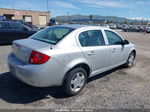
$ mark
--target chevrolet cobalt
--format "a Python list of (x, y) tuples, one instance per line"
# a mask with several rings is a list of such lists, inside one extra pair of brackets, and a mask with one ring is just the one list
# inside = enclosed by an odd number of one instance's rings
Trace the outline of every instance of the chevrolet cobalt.
[(130, 67), (133, 65), (136, 54), (135, 45), (126, 40), (116, 32), (108, 28), (106, 28), (95, 26), (70, 25), (69, 25), (62, 25), (56, 26), (49, 27), (33, 35), (27, 39), (17, 40), (13, 42), (12, 47), (12, 52), (8, 57), (8, 65), (11, 72), (15, 77), (24, 82), (32, 86), (38, 87), (59, 86), (64, 87), (64, 91), (69, 95), (75, 95), (79, 93), (84, 87), (88, 78), (109, 70), (121, 65), (123, 65), (126, 67)]

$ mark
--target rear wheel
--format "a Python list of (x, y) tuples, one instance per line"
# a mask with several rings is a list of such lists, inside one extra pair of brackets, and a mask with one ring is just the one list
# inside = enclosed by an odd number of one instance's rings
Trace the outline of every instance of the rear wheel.
[(129, 56), (127, 61), (125, 65), (126, 68), (128, 68), (132, 67), (133, 63), (134, 65), (135, 56), (135, 52), (132, 51)]
[(85, 85), (87, 80), (87, 72), (82, 68), (76, 68), (72, 70), (67, 74), (64, 84), (64, 89), (66, 94), (72, 96), (77, 94), (81, 92)]

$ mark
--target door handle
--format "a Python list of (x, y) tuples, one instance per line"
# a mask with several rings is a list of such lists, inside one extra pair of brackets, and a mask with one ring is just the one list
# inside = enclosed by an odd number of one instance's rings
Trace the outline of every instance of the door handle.
[(88, 57), (89, 56), (95, 55), (95, 53), (96, 52), (92, 51), (88, 53)]
[(116, 50), (116, 48), (114, 48), (113, 47), (112, 52), (115, 52)]

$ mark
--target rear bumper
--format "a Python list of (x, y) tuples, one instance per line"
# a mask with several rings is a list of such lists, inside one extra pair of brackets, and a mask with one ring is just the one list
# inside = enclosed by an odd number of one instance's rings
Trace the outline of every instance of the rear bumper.
[[(12, 54), (11, 53), (8, 57), (8, 66), (12, 74), (17, 78), (27, 84), (32, 85), (30, 86), (41, 87), (58, 86), (62, 84), (63, 80), (63, 78), (65, 74), (63, 74), (64, 72), (64, 65), (62, 65), (54, 60), (52, 59), (51, 58), (50, 63), (43, 64), (39, 65), (35, 65), (27, 64), (19, 60)], [(59, 68), (61, 67), (63, 68), (59, 69), (61, 71), (57, 71), (59, 70), (57, 69), (56, 68), (57, 64)]]

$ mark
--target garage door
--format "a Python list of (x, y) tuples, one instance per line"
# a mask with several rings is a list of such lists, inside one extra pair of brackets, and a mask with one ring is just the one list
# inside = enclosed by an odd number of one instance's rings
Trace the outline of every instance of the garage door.
[(39, 16), (39, 24), (42, 25), (46, 25), (47, 24), (47, 20), (46, 16)]
[(24, 16), (24, 20), (27, 22), (32, 22), (32, 17), (30, 16)]

